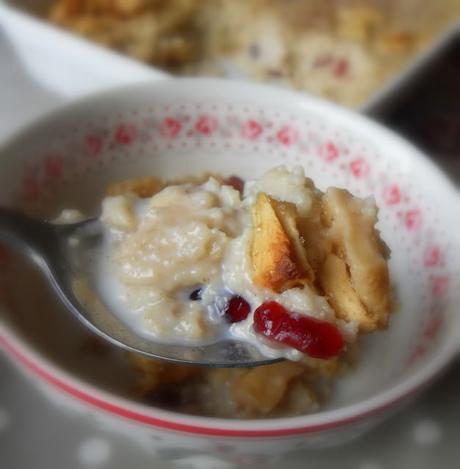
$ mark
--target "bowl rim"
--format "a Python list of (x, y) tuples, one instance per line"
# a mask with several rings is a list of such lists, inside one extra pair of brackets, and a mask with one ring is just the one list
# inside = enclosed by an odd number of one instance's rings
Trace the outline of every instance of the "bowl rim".
[[(251, 420), (233, 419), (193, 416), (161, 409), (124, 398), (98, 388), (71, 374), (53, 363), (27, 345), (11, 331), (9, 331), (0, 324), (0, 347), (14, 364), (18, 364), (20, 369), (70, 398), (110, 415), (149, 427), (189, 434), (214, 437), (253, 438), (287, 437), (339, 429), (371, 417), (377, 416), (417, 395), (434, 381), (452, 359), (453, 355), (448, 356), (447, 359), (438, 360), (433, 373), (424, 373), (412, 385), (400, 386), (401, 389), (392, 388), (385, 393), (369, 398), (362, 402), (331, 411), (292, 417)], [(343, 414), (331, 419), (330, 414)], [(310, 425), (307, 420), (314, 420)]]
[[(102, 411), (148, 426), (190, 434), (226, 437), (281, 437), (336, 429), (380, 413), (415, 394), (428, 385), (447, 365), (458, 351), (452, 340), (442, 344), (438, 351), (424, 364), (394, 386), (364, 400), (340, 408), (302, 416), (252, 420), (238, 420), (193, 416), (164, 410), (129, 400), (100, 389), (62, 369), (30, 346), (6, 325), (0, 322), (0, 348), (25, 370), (63, 393)], [(32, 132), (68, 114), (121, 94), (144, 90), (158, 93), (164, 87), (168, 88), (172, 86), (187, 93), (206, 92), (214, 90), (221, 94), (241, 92), (275, 97), (275, 102), (283, 101), (284, 106), (317, 109), (323, 114), (334, 114), (344, 121), (353, 122), (353, 130), (365, 128), (372, 134), (378, 134), (382, 140), (388, 139), (412, 156), (437, 184), (444, 197), (459, 200), (459, 193), (439, 167), (417, 148), (381, 125), (353, 111), (315, 97), (283, 89), (276, 89), (266, 85), (230, 81), (223, 79), (195, 78), (174, 78), (113, 88), (106, 91), (93, 93), (55, 108), (16, 132), (0, 146), (0, 158), (4, 157), (8, 147)]]

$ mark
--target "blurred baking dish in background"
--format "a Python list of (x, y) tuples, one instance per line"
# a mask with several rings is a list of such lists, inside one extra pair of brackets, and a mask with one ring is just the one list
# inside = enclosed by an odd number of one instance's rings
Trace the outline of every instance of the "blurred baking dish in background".
[(460, 0), (440, 0), (436, 2), (383, 0), (286, 0), (170, 0), (166, 2), (158, 0), (55, 0), (42, 13), (52, 22), (132, 57), (181, 75), (208, 75), (227, 76), (279, 84), (310, 92), (348, 106), (358, 107), (418, 53), (424, 49), (452, 22), (460, 17)]

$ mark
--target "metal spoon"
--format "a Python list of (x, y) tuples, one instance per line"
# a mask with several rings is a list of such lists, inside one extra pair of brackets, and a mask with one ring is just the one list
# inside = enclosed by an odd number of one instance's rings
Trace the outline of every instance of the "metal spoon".
[(31, 258), (41, 269), (64, 304), (84, 325), (114, 345), (128, 350), (171, 362), (223, 367), (246, 367), (272, 363), (279, 360), (265, 357), (253, 346), (244, 342), (227, 340), (201, 346), (176, 345), (154, 342), (138, 336), (119, 319), (106, 308), (91, 280), (91, 268), (100, 248), (103, 237), (102, 223), (96, 218), (70, 224), (54, 224), (31, 218), (11, 209), (0, 208), (0, 239), (18, 248)]

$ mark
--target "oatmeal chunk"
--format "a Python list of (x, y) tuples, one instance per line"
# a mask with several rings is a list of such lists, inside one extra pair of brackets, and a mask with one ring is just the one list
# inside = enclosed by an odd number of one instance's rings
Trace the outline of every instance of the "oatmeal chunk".
[(128, 359), (135, 370), (139, 372), (138, 390), (141, 395), (146, 395), (156, 391), (160, 385), (167, 385), (178, 384), (197, 376), (202, 372), (202, 368), (186, 365), (181, 365), (168, 363), (148, 358), (138, 354), (132, 353), (128, 353)]
[(233, 382), (232, 391), (232, 395), (238, 405), (251, 411), (257, 413), (266, 414), (272, 411), (280, 402), (284, 396), (291, 381), (304, 373), (304, 366), (291, 362), (283, 362), (271, 365), (250, 369)]
[(133, 207), (133, 203), (132, 198), (128, 195), (120, 195), (104, 199), (102, 206), (102, 214), (101, 219), (104, 223), (108, 223), (116, 229), (124, 231), (130, 231), (136, 228), (137, 222)]

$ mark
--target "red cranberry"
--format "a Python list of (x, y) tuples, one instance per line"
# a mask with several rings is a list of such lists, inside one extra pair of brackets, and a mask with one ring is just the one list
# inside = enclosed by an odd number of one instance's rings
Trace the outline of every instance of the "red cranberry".
[(328, 322), (307, 316), (288, 312), (283, 306), (274, 301), (269, 301), (264, 303), (255, 310), (254, 317), (254, 327), (255, 331), (274, 341), (279, 342), (294, 348), (312, 357), (324, 359), (331, 358), (338, 355), (344, 347), (344, 343), (343, 338), (336, 326)]
[(335, 77), (340, 78), (344, 76), (348, 73), (349, 69), (349, 63), (346, 59), (342, 58), (335, 63), (335, 64), (333, 68), (333, 73)]
[(251, 309), (249, 304), (243, 297), (236, 295), (231, 297), (226, 306), (225, 312), (225, 316), (227, 320), (231, 323), (239, 322), (247, 318), (249, 314)]
[(233, 175), (224, 180), (224, 184), (232, 187), (236, 190), (242, 194), (244, 190), (245, 183), (243, 179), (242, 179), (237, 176)]

